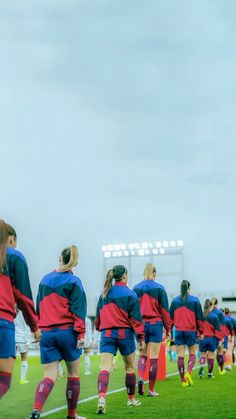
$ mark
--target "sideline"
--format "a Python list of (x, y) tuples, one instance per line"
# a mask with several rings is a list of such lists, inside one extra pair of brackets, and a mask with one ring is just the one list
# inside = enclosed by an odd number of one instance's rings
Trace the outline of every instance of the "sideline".
[[(53, 414), (62, 410), (66, 410), (67, 409), (67, 405), (63, 405), (63, 406), (56, 408), (52, 409), (41, 414), (40, 413), (40, 417), (45, 417), (51, 414)], [(97, 399), (97, 393), (96, 395), (90, 396), (81, 400), (79, 400), (78, 405), (84, 403)], [(108, 395), (120, 392), (126, 390), (126, 386), (115, 390), (109, 391), (106, 394)], [(179, 375), (179, 371), (172, 373), (166, 375), (167, 378), (172, 376)], [(199, 366), (197, 366), (193, 368), (193, 370), (199, 368)], [(78, 418), (85, 419), (87, 419), (86, 418), (78, 416), (80, 417)], [(146, 384), (149, 381), (145, 381)]]

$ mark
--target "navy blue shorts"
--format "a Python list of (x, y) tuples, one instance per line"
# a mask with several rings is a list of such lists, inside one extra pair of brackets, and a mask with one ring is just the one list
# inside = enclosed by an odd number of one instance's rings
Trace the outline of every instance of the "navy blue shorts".
[(14, 322), (12, 322), (2, 319), (0, 319), (0, 358), (16, 358), (15, 341), (15, 329)]
[(195, 345), (196, 343), (196, 332), (186, 331), (176, 331), (175, 334), (175, 345), (185, 345), (189, 347)]
[(100, 349), (100, 353), (107, 352), (116, 355), (118, 348), (120, 351), (121, 355), (129, 355), (135, 351), (135, 346), (134, 333), (132, 329), (128, 328), (118, 329), (106, 329), (101, 331)]
[(70, 362), (74, 361), (80, 357), (82, 353), (82, 349), (77, 349), (77, 333), (74, 332), (73, 327), (68, 327), (70, 328), (64, 330), (56, 328), (52, 329), (49, 331), (42, 331), (42, 334), (40, 342), (40, 353), (41, 363), (44, 364), (50, 363), (56, 361), (64, 360)]
[(204, 339), (199, 341), (199, 348), (200, 352), (206, 352), (208, 351), (215, 352), (215, 351), (217, 347), (217, 338), (215, 337), (205, 337)]
[(227, 350), (228, 348), (228, 336), (224, 336), (223, 344), (223, 348)]
[(150, 322), (146, 322), (144, 323), (144, 327), (145, 343), (148, 344), (149, 342), (153, 342), (157, 343), (162, 342), (163, 323), (158, 321), (154, 323), (156, 324), (150, 324)]

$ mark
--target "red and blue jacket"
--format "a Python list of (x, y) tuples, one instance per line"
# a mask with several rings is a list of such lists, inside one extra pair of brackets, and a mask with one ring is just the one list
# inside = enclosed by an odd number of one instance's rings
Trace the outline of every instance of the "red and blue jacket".
[(141, 313), (143, 322), (150, 322), (150, 324), (154, 324), (156, 322), (163, 322), (165, 328), (167, 332), (171, 332), (171, 322), (169, 312), (168, 298), (165, 290), (163, 286), (153, 280), (145, 279), (133, 287), (133, 290), (137, 295), (139, 299)]
[(96, 330), (103, 331), (101, 330), (118, 328), (119, 329), (129, 328), (134, 331), (138, 340), (144, 340), (144, 329), (141, 316), (139, 304), (137, 296), (133, 291), (129, 289), (123, 281), (116, 281), (109, 291), (104, 299), (101, 295), (98, 301), (96, 312), (95, 324)]
[(72, 271), (62, 272), (53, 271), (43, 277), (40, 283), (37, 298), (37, 311), (39, 315), (39, 327), (43, 330), (50, 330), (53, 328), (66, 328), (72, 325), (74, 330), (78, 335), (78, 339), (83, 339), (85, 332), (85, 320), (87, 308), (86, 296), (80, 279), (73, 275)]
[(24, 318), (27, 324), (30, 328), (32, 332), (36, 332), (37, 328), (38, 317), (35, 311), (29, 277), (27, 264), (25, 259), (21, 252), (13, 248), (6, 248), (6, 264), (3, 273), (0, 273), (0, 318), (13, 323), (16, 315), (15, 308), (15, 302), (23, 314)]
[(229, 315), (224, 315), (225, 325), (225, 336), (233, 336), (234, 334), (234, 325), (232, 319), (233, 318)]
[(176, 297), (172, 300), (170, 308), (170, 316), (173, 323), (177, 331), (192, 331), (197, 332), (202, 335), (203, 331), (203, 317), (202, 308), (199, 299), (196, 297), (191, 295), (187, 295), (185, 300), (183, 301), (180, 295)]
[(213, 313), (211, 312), (205, 317), (204, 321), (203, 330), (204, 339), (206, 337), (216, 337), (217, 339), (221, 339), (220, 324), (218, 317)]
[(220, 338), (218, 339), (222, 340), (224, 338), (225, 334), (225, 322), (224, 315), (220, 309), (217, 309), (219, 308), (215, 306), (212, 311), (213, 314), (217, 315), (218, 319), (219, 319), (220, 327)]

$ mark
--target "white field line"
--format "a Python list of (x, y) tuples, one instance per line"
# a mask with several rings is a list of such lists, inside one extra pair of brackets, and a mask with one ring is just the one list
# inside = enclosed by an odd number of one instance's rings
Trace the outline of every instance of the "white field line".
[[(52, 409), (41, 414), (39, 415), (42, 417), (49, 416), (47, 415), (53, 414), (62, 410), (63, 410), (67, 409), (67, 405), (63, 405), (63, 406), (56, 408)], [(78, 404), (80, 404), (85, 403), (98, 398), (97, 394), (80, 400), (79, 400)], [(109, 390), (106, 394), (108, 395), (120, 392), (126, 390), (126, 387), (125, 387), (114, 390), (110, 391)], [(177, 372), (171, 373), (166, 375), (167, 378), (173, 376), (177, 375), (179, 374), (178, 370)], [(198, 366), (197, 366), (192, 369), (197, 369), (200, 367)], [(80, 417), (78, 418), (85, 419), (87, 418)], [(145, 381), (146, 384), (149, 381)]]

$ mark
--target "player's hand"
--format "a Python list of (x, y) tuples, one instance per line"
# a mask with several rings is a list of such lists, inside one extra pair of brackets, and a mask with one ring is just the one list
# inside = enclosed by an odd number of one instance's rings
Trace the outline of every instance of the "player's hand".
[(75, 348), (79, 349), (82, 349), (84, 346), (84, 339), (78, 339), (77, 343), (77, 347)]
[(33, 343), (39, 342), (41, 337), (41, 333), (40, 329), (37, 329), (36, 332), (33, 333), (34, 338), (34, 342)]
[(145, 347), (145, 342), (143, 341), (138, 341), (137, 344), (137, 348), (139, 351), (143, 351)]
[(199, 338), (200, 341), (204, 339), (204, 335), (202, 333), (201, 335), (200, 333)]

